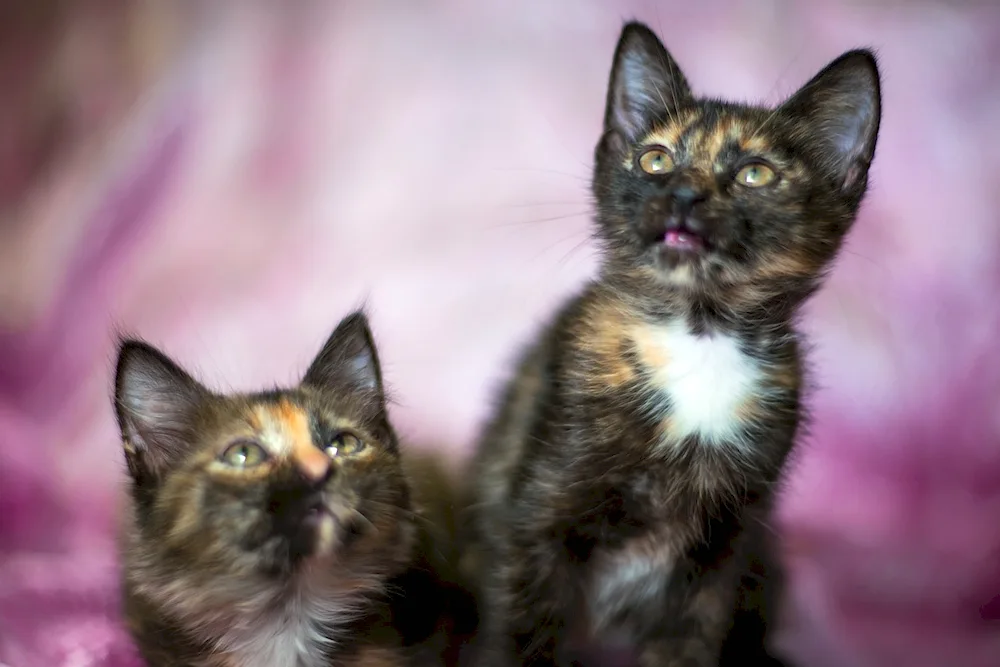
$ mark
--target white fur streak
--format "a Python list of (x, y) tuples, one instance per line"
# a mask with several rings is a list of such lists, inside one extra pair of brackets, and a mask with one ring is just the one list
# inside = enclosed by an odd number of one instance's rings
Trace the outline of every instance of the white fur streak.
[(761, 390), (764, 374), (758, 362), (743, 352), (734, 337), (716, 332), (696, 336), (682, 323), (676, 322), (652, 331), (652, 342), (662, 348), (663, 357), (668, 361), (661, 367), (653, 370), (651, 380), (656, 390), (669, 399), (671, 407), (671, 440), (697, 435), (706, 443), (719, 446), (735, 446), (742, 449), (750, 445), (741, 439), (742, 423), (738, 415), (739, 407)]

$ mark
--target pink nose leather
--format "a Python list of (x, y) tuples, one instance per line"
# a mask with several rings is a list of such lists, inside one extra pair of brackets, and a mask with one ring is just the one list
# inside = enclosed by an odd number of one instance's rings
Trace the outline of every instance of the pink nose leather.
[(296, 465), (305, 476), (311, 481), (320, 481), (328, 475), (331, 462), (328, 456), (310, 443), (297, 448), (293, 455), (293, 459)]

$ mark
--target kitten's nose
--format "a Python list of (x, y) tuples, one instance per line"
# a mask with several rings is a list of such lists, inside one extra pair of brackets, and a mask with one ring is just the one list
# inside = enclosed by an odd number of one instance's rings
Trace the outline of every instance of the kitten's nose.
[(304, 447), (295, 453), (294, 458), (295, 465), (308, 481), (315, 483), (320, 483), (326, 481), (332, 474), (334, 470), (332, 463), (329, 457), (326, 453), (316, 447)]
[(682, 219), (687, 217), (696, 205), (703, 202), (709, 197), (705, 191), (687, 184), (683, 184), (676, 187), (671, 191), (670, 195), (674, 215)]

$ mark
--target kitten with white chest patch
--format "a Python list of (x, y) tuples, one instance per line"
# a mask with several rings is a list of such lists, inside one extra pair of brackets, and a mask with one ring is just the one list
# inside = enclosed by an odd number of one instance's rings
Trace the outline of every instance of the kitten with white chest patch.
[(769, 641), (782, 579), (766, 525), (800, 425), (803, 369), (795, 317), (833, 261), (864, 197), (880, 121), (880, 83), (875, 60), (869, 51), (850, 51), (828, 65), (784, 103), (770, 109), (696, 97), (673, 58), (649, 29), (635, 22), (624, 27), (613, 61), (602, 136), (596, 148), (593, 187), (603, 259), (599, 277), (568, 303), (525, 352), (483, 437), (475, 459), (468, 528), (470, 554), (483, 601), (479, 664), (692, 667), (781, 664)]
[(415, 559), (419, 533), (394, 431), (388, 420), (379, 363), (365, 316), (359, 312), (342, 320), (297, 387), (247, 394), (223, 395), (208, 390), (167, 357), (147, 344), (129, 340), (120, 346), (114, 398), (131, 482), (122, 546), (126, 618), (132, 634), (149, 665), (179, 667), (393, 667), (405, 664), (387, 595)]

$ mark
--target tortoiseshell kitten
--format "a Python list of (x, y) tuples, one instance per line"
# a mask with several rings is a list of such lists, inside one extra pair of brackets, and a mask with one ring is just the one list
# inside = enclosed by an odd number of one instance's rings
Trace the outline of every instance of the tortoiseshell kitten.
[(341, 321), (296, 388), (226, 396), (209, 391), (158, 350), (138, 341), (124, 340), (118, 357), (115, 401), (131, 483), (131, 500), (123, 537), (125, 609), (128, 626), (151, 667), (318, 667), (326, 665), (394, 667), (403, 663), (397, 633), (383, 595), (413, 560), (418, 537), (395, 433), (388, 420), (379, 363), (365, 316), (359, 311)]
[(880, 121), (880, 78), (872, 53), (859, 49), (837, 58), (779, 107), (766, 108), (695, 97), (674, 60), (649, 28), (633, 22), (623, 28), (611, 71), (603, 134), (596, 148), (593, 187), (603, 259), (599, 277), (568, 303), (525, 352), (476, 453), (472, 535), (482, 586), (481, 664), (695, 666), (781, 664), (766, 647), (781, 575), (770, 554), (769, 513), (801, 420), (802, 358), (794, 320), (801, 305), (818, 287), (855, 218), (866, 188)]

